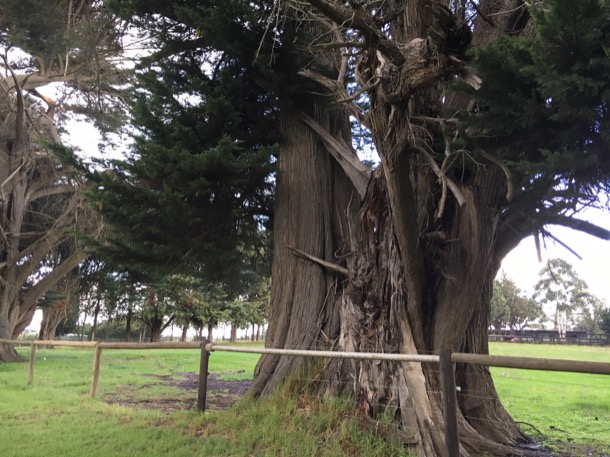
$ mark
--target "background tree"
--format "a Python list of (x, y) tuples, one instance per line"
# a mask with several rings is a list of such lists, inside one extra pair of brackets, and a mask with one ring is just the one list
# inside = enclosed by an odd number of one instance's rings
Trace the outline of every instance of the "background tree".
[(63, 277), (56, 285), (54, 289), (47, 291), (37, 306), (43, 312), (38, 339), (45, 340), (52, 340), (63, 333), (69, 333), (76, 330), (76, 322), (78, 318), (78, 269), (73, 269), (70, 273)]
[(512, 336), (516, 330), (521, 330), (530, 323), (535, 320), (541, 318), (544, 314), (541, 307), (534, 299), (527, 297), (521, 289), (510, 279), (504, 274), (500, 279), (494, 281), (494, 294), (491, 300), (491, 313), (492, 323), (496, 322), (502, 326), (509, 326)]
[[(158, 277), (184, 272), (190, 276), (194, 270), (201, 280), (222, 282), (224, 290), (234, 289), (249, 268), (250, 253), (268, 245), (268, 237), (260, 230), (269, 227), (272, 206), (271, 175), (274, 169), (272, 156), (278, 137), (276, 122), (275, 102), (265, 87), (261, 87), (261, 76), (270, 73), (262, 63), (255, 69), (245, 62), (258, 48), (262, 31), (250, 31), (238, 25), (239, 21), (256, 23), (263, 20), (251, 5), (231, 1), (223, 3), (222, 13), (206, 4), (187, 2), (178, 8), (162, 2), (120, 2), (115, 5), (133, 24), (145, 30), (153, 53), (138, 65), (130, 109), (135, 130), (133, 149), (128, 160), (108, 163), (111, 170), (94, 175), (103, 190), (90, 193), (105, 221), (114, 227), (114, 236), (110, 236), (97, 249), (131, 271), (134, 276), (153, 270)], [(203, 36), (197, 31), (213, 21), (221, 28), (217, 34)], [(168, 15), (167, 20), (158, 21), (157, 11)], [(228, 17), (234, 17), (229, 24), (218, 23)]]
[[(14, 337), (29, 324), (39, 298), (83, 259), (82, 250), (74, 251), (51, 270), (43, 270), (42, 264), (51, 258), (60, 259), (54, 251), (71, 236), (67, 231), (81, 210), (82, 198), (76, 191), (83, 181), (69, 166), (62, 165), (56, 149), (49, 143), (60, 143), (57, 126), (60, 102), (42, 94), (38, 89), (53, 82), (63, 82), (68, 93), (78, 92), (88, 102), (80, 105), (93, 109), (100, 120), (103, 114), (119, 112), (108, 108), (108, 92), (117, 92), (110, 84), (119, 80), (119, 73), (109, 59), (120, 52), (120, 33), (114, 16), (107, 14), (100, 2), (63, 0), (47, 2), (36, 0), (17, 1), (7, 0), (0, 7), (0, 44), (4, 48), (3, 75), (0, 79), (0, 116), (2, 120), (0, 156), (0, 229), (0, 338)], [(0, 361), (15, 360), (16, 354), (8, 345), (0, 344)]]
[[(264, 231), (269, 229), (272, 202), (271, 175), (274, 169), (272, 156), (277, 138), (272, 101), (266, 91), (257, 84), (258, 76), (230, 53), (243, 53), (242, 46), (254, 37), (244, 37), (244, 43), (235, 43), (235, 36), (228, 40), (197, 37), (194, 29), (172, 21), (165, 22), (147, 18), (134, 18), (134, 24), (147, 26), (155, 52), (138, 66), (134, 91), (130, 106), (135, 128), (133, 151), (127, 160), (110, 162), (107, 169), (91, 176), (100, 186), (89, 194), (105, 222), (113, 228), (106, 238), (94, 244), (95, 251), (141, 283), (154, 287), (171, 282), (177, 273), (197, 279), (208, 288), (217, 283), (214, 294), (224, 293), (218, 302), (232, 302), (242, 294), (253, 271), (267, 263), (270, 237)], [(224, 44), (231, 52), (210, 54), (211, 41)], [(180, 10), (182, 15), (196, 14), (209, 21), (194, 3), (191, 12)], [(218, 323), (209, 315), (205, 325)], [(249, 7), (243, 9), (252, 15)]]
[(572, 265), (562, 259), (555, 258), (548, 261), (547, 266), (540, 270), (540, 279), (535, 286), (535, 296), (541, 304), (551, 306), (554, 310), (554, 320), (555, 328), (559, 331), (560, 337), (564, 338), (568, 329), (571, 329), (576, 323), (576, 315), (577, 311), (585, 307), (590, 295), (586, 282), (579, 278)]
[(203, 300), (197, 302), (196, 314), (193, 319), (193, 325), (196, 330), (197, 338), (202, 340), (204, 328), (207, 328), (207, 340), (214, 341), (213, 329), (225, 320), (226, 309), (229, 305), (227, 298), (227, 294), (222, 290), (219, 284), (213, 283), (206, 284), (203, 296)]
[(585, 330), (589, 336), (601, 332), (601, 328), (599, 327), (600, 317), (605, 305), (603, 301), (597, 297), (591, 294), (586, 294), (582, 299), (580, 308), (577, 313), (576, 318), (576, 325), (578, 329)]
[(605, 308), (600, 312), (598, 324), (601, 330), (608, 336), (610, 336), (610, 308)]
[[(507, 302), (507, 298), (504, 292), (502, 282), (498, 280), (494, 280), (493, 287), (493, 292), (490, 303), (490, 323), (493, 325), (496, 332), (503, 331), (509, 321), (510, 311)], [(501, 278), (504, 279), (505, 275)]]
[(537, 319), (543, 317), (544, 315), (540, 305), (532, 298), (521, 295), (517, 295), (512, 302), (509, 324), (512, 333), (514, 334), (514, 330), (520, 331)]

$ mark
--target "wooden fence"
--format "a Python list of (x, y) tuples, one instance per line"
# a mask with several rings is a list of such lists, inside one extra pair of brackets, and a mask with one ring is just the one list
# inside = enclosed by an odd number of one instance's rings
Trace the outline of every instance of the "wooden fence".
[(562, 337), (557, 336), (546, 333), (542, 333), (539, 335), (534, 335), (530, 334), (524, 335), (514, 335), (492, 334), (488, 334), (488, 341), (493, 342), (511, 342), (518, 343), (541, 344), (566, 345), (591, 346), (610, 346), (610, 339), (604, 335), (598, 334), (587, 337), (574, 336)]
[(245, 347), (217, 345), (205, 340), (200, 342), (132, 343), (78, 342), (68, 341), (43, 341), (37, 340), (28, 342), (0, 339), (0, 343), (20, 345), (31, 345), (30, 362), (28, 384), (33, 384), (36, 346), (65, 346), (85, 348), (95, 348), (90, 396), (96, 397), (100, 373), (100, 363), (103, 350), (138, 349), (201, 349), (197, 406), (199, 411), (204, 412), (206, 408), (207, 384), (209, 356), (216, 351), (308, 357), (339, 358), (366, 360), (379, 360), (426, 363), (438, 363), (440, 367), (443, 395), (444, 413), (447, 453), (447, 457), (459, 457), (459, 438), (457, 418), (457, 400), (454, 367), (454, 363), (463, 363), (497, 367), (549, 371), (556, 371), (610, 375), (610, 363), (574, 361), (568, 360), (484, 355), (480, 354), (454, 353), (445, 349), (438, 355), (400, 354), (302, 350)]

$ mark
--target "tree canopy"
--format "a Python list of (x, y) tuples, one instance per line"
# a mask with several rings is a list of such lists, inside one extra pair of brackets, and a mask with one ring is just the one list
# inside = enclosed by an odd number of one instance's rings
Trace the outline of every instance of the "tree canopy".
[[(85, 255), (73, 236), (75, 231), (95, 231), (87, 210), (83, 197), (78, 191), (84, 188), (85, 177), (70, 163), (65, 161), (60, 137), (62, 121), (67, 112), (87, 113), (101, 125), (109, 127), (114, 124), (100, 121), (118, 118), (117, 97), (120, 93), (120, 85), (126, 82), (125, 73), (118, 69), (115, 59), (120, 55), (123, 30), (116, 16), (107, 11), (99, 1), (56, 0), (49, 2), (30, 0), (22, 2), (7, 0), (0, 5), (0, 44), (3, 48), (3, 74), (0, 78), (0, 116), (2, 120), (0, 158), (0, 337), (9, 338), (21, 332), (30, 322), (38, 299), (78, 265)], [(0, 360), (13, 359), (16, 355), (10, 348), (0, 344)], [(56, 97), (44, 92), (41, 88), (56, 82)]]
[[(116, 236), (100, 247), (117, 256), (132, 249), (135, 271), (162, 271), (187, 259), (208, 278), (230, 282), (242, 274), (225, 275), (218, 267), (228, 265), (247, 271), (242, 261), (261, 254), (257, 246), (262, 225), (273, 225), (274, 247), (268, 346), (430, 354), (445, 349), (485, 353), (492, 285), (502, 258), (526, 236), (554, 237), (549, 227), (560, 224), (608, 240), (610, 231), (577, 218), (583, 206), (605, 206), (604, 192), (608, 190), (608, 24), (610, 4), (604, 0), (524, 2), (520, 0), (347, 2), (330, 0), (307, 0), (302, 2), (186, 1), (175, 3), (135, 0), (108, 3), (156, 39), (157, 50), (138, 71), (138, 83), (131, 102), (137, 131), (134, 156), (95, 176), (102, 188), (95, 195), (97, 207), (117, 228)], [(356, 412), (374, 419), (387, 413), (420, 455), (433, 456), (444, 452), (439, 371), (422, 364), (395, 365), (364, 362), (359, 364), (328, 363), (316, 388), (325, 393), (350, 393), (356, 400)], [(519, 446), (527, 438), (499, 403), (489, 372), (480, 366), (458, 365), (458, 416), (462, 454), (515, 455), (529, 452)], [(253, 394), (265, 394), (302, 368), (302, 361), (265, 355), (257, 367)], [(360, 163), (352, 150), (348, 115), (368, 131), (381, 160), (374, 172)], [(272, 182), (276, 188), (273, 217), (263, 210)]]
[[(278, 139), (276, 109), (272, 94), (260, 84), (264, 65), (245, 64), (245, 55), (250, 55), (258, 44), (256, 32), (239, 26), (237, 22), (260, 21), (259, 13), (240, 2), (223, 3), (223, 19), (235, 15), (230, 23), (221, 22), (216, 8), (198, 2), (186, 3), (179, 8), (167, 8), (164, 2), (121, 2), (116, 8), (127, 20), (144, 29), (154, 52), (138, 65), (130, 103), (135, 142), (128, 159), (111, 161), (106, 169), (93, 175), (100, 186), (90, 195), (104, 220), (113, 227), (113, 233), (95, 249), (127, 268), (136, 279), (148, 281), (175, 272), (183, 272), (223, 283), (227, 294), (235, 296), (251, 271), (265, 263), (272, 212), (273, 163)], [(200, 33), (212, 21), (219, 29), (216, 33), (204, 36)], [(166, 20), (158, 21), (157, 10), (168, 13)]]
[(556, 258), (549, 260), (546, 266), (539, 271), (540, 280), (536, 283), (534, 296), (542, 306), (547, 306), (547, 310), (553, 313), (555, 327), (563, 338), (566, 332), (580, 325), (590, 333), (595, 333), (597, 319), (602, 307), (602, 302), (590, 292), (587, 283), (579, 277), (572, 265), (563, 259)]
[(512, 280), (503, 274), (500, 279), (494, 281), (493, 288), (493, 295), (491, 301), (491, 314), (490, 321), (494, 326), (496, 330), (501, 330), (506, 326), (510, 327), (511, 332), (522, 329), (536, 320), (543, 317), (544, 313), (541, 306), (532, 298), (527, 296)]

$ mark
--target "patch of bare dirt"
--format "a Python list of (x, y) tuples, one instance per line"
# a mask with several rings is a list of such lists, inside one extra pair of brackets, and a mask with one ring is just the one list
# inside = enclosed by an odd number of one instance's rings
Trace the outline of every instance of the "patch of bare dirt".
[[(197, 373), (178, 373), (174, 376), (153, 376), (158, 382), (135, 386), (125, 386), (113, 394), (103, 396), (107, 403), (133, 408), (157, 410), (168, 413), (176, 411), (195, 409), (197, 405), (197, 395), (199, 378)], [(206, 410), (223, 410), (234, 404), (239, 398), (245, 394), (252, 384), (252, 380), (222, 380), (216, 375), (208, 374)], [(163, 385), (180, 389), (175, 393), (159, 395), (154, 392), (147, 398), (145, 389)]]

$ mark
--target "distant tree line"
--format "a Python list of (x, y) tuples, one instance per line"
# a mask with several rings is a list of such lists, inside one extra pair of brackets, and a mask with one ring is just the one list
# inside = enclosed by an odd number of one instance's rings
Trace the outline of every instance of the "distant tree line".
[(563, 259), (556, 258), (549, 260), (539, 273), (539, 281), (535, 284), (533, 293), (530, 297), (522, 290), (504, 273), (494, 281), (489, 322), (496, 332), (508, 328), (512, 334), (527, 327), (536, 328), (544, 328), (546, 323), (551, 323), (558, 332), (560, 337), (565, 337), (568, 330), (577, 330), (586, 331), (589, 335), (600, 333), (610, 334), (610, 310), (603, 301), (590, 292), (587, 283), (579, 277), (572, 265)]

